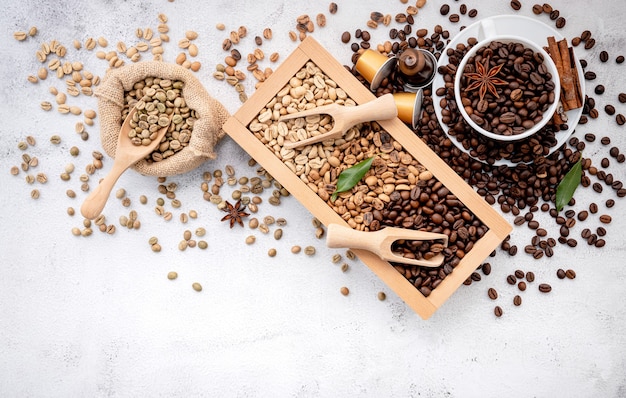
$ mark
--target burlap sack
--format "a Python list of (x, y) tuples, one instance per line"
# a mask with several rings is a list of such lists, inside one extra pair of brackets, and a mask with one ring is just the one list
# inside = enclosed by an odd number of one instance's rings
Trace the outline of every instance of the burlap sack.
[(205, 161), (216, 157), (214, 150), (215, 146), (225, 133), (221, 128), (230, 115), (222, 104), (210, 96), (198, 79), (186, 68), (173, 64), (156, 61), (147, 61), (127, 65), (109, 72), (105, 77), (95, 93), (98, 100), (98, 107), (100, 122), (100, 133), (103, 149), (110, 156), (114, 158), (119, 134), (122, 123), (121, 116), (124, 100), (124, 92), (131, 90), (135, 83), (149, 77), (156, 77), (173, 80), (179, 80), (184, 82), (182, 94), (189, 108), (195, 110), (198, 118), (194, 125), (190, 140), (189, 145), (175, 154), (161, 161), (150, 163), (142, 159), (132, 167), (142, 174), (154, 176), (168, 176), (185, 173), (196, 168)]

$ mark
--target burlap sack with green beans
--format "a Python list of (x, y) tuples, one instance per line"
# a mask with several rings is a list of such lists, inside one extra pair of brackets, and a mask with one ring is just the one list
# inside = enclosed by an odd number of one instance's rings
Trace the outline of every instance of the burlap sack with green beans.
[(155, 77), (183, 82), (182, 95), (187, 107), (195, 111), (197, 119), (193, 123), (188, 144), (171, 156), (159, 161), (141, 160), (132, 167), (141, 174), (155, 176), (168, 176), (185, 173), (196, 168), (205, 161), (216, 157), (214, 149), (219, 140), (226, 134), (221, 128), (228, 118), (229, 114), (222, 104), (209, 95), (204, 87), (191, 71), (179, 65), (156, 61), (147, 61), (128, 65), (109, 71), (94, 94), (98, 99), (98, 109), (100, 121), (100, 133), (103, 150), (114, 159), (122, 121), (122, 110), (125, 105), (125, 93), (131, 90), (136, 83), (150, 77)]

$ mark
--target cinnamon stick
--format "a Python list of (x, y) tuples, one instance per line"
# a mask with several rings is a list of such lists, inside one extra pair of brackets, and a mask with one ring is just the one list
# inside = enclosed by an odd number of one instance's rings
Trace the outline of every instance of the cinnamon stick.
[(564, 96), (563, 101), (564, 105), (568, 110), (577, 108), (578, 104), (573, 73), (572, 74), (571, 60), (567, 40), (563, 39), (558, 42), (558, 47), (560, 58), (561, 58), (563, 74), (559, 76), (563, 87), (562, 94)]
[(572, 47), (569, 47), (568, 50), (571, 62), (571, 69), (573, 74), (576, 94), (576, 98), (577, 104), (576, 108), (579, 108), (583, 106), (583, 98), (582, 88), (580, 82), (580, 77), (578, 73), (578, 70), (575, 63), (574, 51)]

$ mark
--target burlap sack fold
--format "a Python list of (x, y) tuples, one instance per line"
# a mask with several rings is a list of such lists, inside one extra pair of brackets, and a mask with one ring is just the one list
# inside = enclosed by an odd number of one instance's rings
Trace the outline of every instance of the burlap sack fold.
[(135, 170), (146, 175), (157, 176), (168, 176), (185, 173), (196, 168), (205, 161), (216, 157), (214, 150), (217, 143), (226, 134), (221, 128), (230, 115), (221, 103), (210, 96), (201, 83), (189, 70), (179, 65), (156, 61), (145, 61), (124, 66), (118, 69), (109, 71), (94, 94), (98, 99), (98, 109), (100, 121), (100, 133), (103, 150), (114, 159), (120, 128), (123, 122), (121, 114), (124, 103), (124, 92), (131, 90), (135, 83), (149, 77), (156, 77), (184, 82), (182, 93), (188, 107), (196, 111), (198, 118), (194, 125), (188, 146), (175, 154), (161, 161), (149, 163), (145, 160), (141, 160), (133, 166)]

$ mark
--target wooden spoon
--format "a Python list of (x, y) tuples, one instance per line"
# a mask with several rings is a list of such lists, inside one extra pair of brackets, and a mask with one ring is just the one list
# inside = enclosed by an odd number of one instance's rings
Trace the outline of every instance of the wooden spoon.
[(144, 145), (138, 146), (133, 144), (128, 136), (128, 134), (131, 129), (130, 123), (137, 110), (134, 106), (126, 118), (120, 130), (116, 149), (114, 162), (112, 168), (95, 189), (90, 193), (81, 206), (81, 214), (88, 219), (95, 219), (102, 211), (116, 182), (125, 170), (154, 151), (165, 135), (169, 127), (172, 117), (170, 114), (168, 125), (158, 130), (156, 138), (148, 145)]
[(344, 106), (336, 104), (332, 104), (319, 107), (308, 110), (287, 115), (280, 117), (279, 121), (321, 114), (326, 114), (332, 117), (334, 124), (333, 128), (328, 132), (301, 140), (294, 142), (285, 140), (284, 147), (288, 149), (299, 147), (331, 139), (341, 138), (348, 129), (362, 122), (378, 120), (388, 120), (396, 117), (398, 113), (396, 104), (393, 95), (386, 94), (373, 100), (358, 106)]
[(393, 252), (391, 249), (394, 242), (400, 240), (417, 241), (415, 240), (428, 241), (442, 241), (444, 247), (447, 247), (448, 241), (448, 235), (393, 227), (386, 227), (380, 230), (372, 232), (359, 231), (354, 229), (336, 224), (330, 224), (327, 229), (326, 236), (326, 243), (329, 248), (343, 248), (362, 249), (367, 250), (377, 255), (384, 260), (411, 265), (417, 265), (431, 267), (436, 267), (441, 265), (444, 259), (444, 255), (440, 253), (428, 260), (422, 259), (413, 259), (404, 257)]

